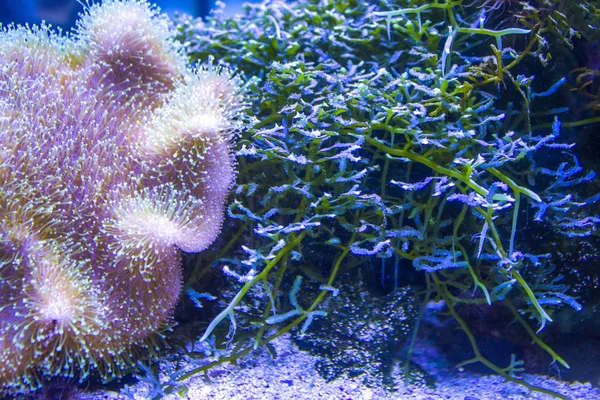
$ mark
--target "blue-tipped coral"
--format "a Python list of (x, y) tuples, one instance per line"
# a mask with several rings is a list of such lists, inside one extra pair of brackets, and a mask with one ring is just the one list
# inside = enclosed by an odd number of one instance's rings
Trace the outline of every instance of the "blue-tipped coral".
[[(257, 80), (249, 85), (256, 122), (241, 138), (238, 152), (241, 169), (228, 214), (236, 220), (216, 261), (209, 267), (200, 263), (189, 286), (221, 265), (228, 279), (218, 314), (204, 331), (201, 340), (220, 359), (172, 374), (164, 392), (174, 392), (176, 383), (222, 362), (234, 361), (287, 332), (311, 335), (320, 323), (342, 327), (331, 311), (332, 297), (345, 295), (338, 285), (345, 272), (354, 281), (374, 281), (392, 291), (410, 283), (423, 295), (423, 302), (434, 301), (444, 305), (471, 345), (472, 351), (462, 355), (463, 365), (479, 363), (507, 379), (548, 394), (557, 394), (534, 387), (518, 377), (519, 361), (506, 354), (499, 367), (480, 353), (475, 337), (459, 314), (461, 304), (504, 307), (516, 323), (510, 325), (547, 354), (548, 360), (567, 368), (566, 355), (556, 353), (537, 332), (558, 319), (555, 311), (565, 304), (579, 311), (577, 293), (562, 280), (559, 254), (547, 256), (557, 241), (574, 243), (568, 238), (578, 235), (589, 238), (596, 232), (600, 219), (594, 209), (598, 201), (583, 190), (594, 175), (582, 172), (569, 142), (569, 127), (583, 122), (572, 120), (563, 72), (552, 61), (566, 55), (574, 33), (562, 16), (520, 1), (493, 14), (512, 17), (500, 26), (480, 14), (492, 1), (348, 1), (305, 0), (292, 2), (270, 1), (246, 7), (242, 17), (226, 18), (218, 12), (205, 21), (182, 19), (179, 38), (194, 59), (215, 55)], [(538, 232), (544, 235), (544, 246), (530, 245)], [(300, 288), (294, 276), (306, 277)], [(348, 348), (361, 347), (357, 338)], [(403, 360), (407, 372), (412, 362)], [(232, 339), (235, 330), (244, 332)]]
[(242, 126), (237, 117), (243, 106), (236, 80), (228, 73), (211, 67), (194, 71), (187, 68), (183, 53), (173, 40), (169, 21), (143, 0), (109, 0), (88, 9), (73, 37), (60, 37), (45, 27), (10, 27), (0, 33), (0, 263), (0, 391), (25, 391), (39, 387), (45, 378), (56, 376), (84, 378), (95, 371), (105, 380), (123, 373), (143, 354), (154, 351), (161, 331), (165, 329), (181, 291), (180, 250), (199, 253), (217, 237), (222, 223), (224, 203), (235, 176), (235, 163), (230, 150), (232, 135)]

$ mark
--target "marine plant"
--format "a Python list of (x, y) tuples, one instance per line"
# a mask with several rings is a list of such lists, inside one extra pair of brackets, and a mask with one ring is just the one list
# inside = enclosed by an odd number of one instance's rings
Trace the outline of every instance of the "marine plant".
[(107, 380), (120, 375), (161, 348), (162, 334), (171, 324), (170, 315), (181, 293), (181, 250), (192, 253), (204, 250), (220, 232), (226, 199), (236, 172), (231, 149), (232, 135), (243, 123), (237, 117), (244, 105), (236, 80), (225, 69), (209, 66), (190, 70), (185, 55), (175, 41), (169, 21), (143, 0), (105, 0), (102, 5), (90, 5), (73, 36), (61, 36), (47, 27), (4, 27), (0, 34), (0, 393), (21, 393), (36, 389), (55, 376), (83, 380), (93, 373)]
[[(554, 65), (552, 54), (568, 55), (575, 30), (545, 2), (521, 2), (504, 10), (512, 17), (500, 28), (488, 27), (480, 9), (460, 0), (354, 1), (309, 0), (300, 2), (267, 1), (259, 5), (246, 5), (242, 16), (227, 18), (219, 9), (207, 20), (180, 18), (178, 38), (194, 60), (213, 56), (245, 75), (252, 104), (248, 111), (253, 120), (236, 147), (240, 173), (228, 211), (227, 234), (213, 253), (201, 258), (185, 287), (196, 306), (217, 306), (217, 313), (200, 334), (201, 349), (187, 354), (207, 361), (182, 367), (163, 388), (165, 393), (175, 390), (178, 382), (223, 362), (232, 362), (288, 332), (306, 333), (314, 320), (327, 318), (327, 300), (341, 294), (335, 283), (340, 273), (379, 276), (395, 289), (404, 275), (420, 273), (422, 304), (442, 300), (472, 345), (472, 352), (460, 366), (479, 362), (509, 380), (562, 399), (563, 395), (530, 385), (519, 375), (521, 362), (508, 354), (506, 367), (493, 364), (480, 353), (476, 338), (456, 310), (457, 304), (500, 304), (509, 309), (520, 328), (556, 363), (568, 369), (568, 362), (544, 342), (539, 334), (553, 319), (554, 312), (565, 304), (579, 311), (581, 306), (555, 269), (553, 254), (537, 254), (523, 242), (529, 232), (546, 230), (563, 236), (565, 241), (595, 234), (599, 220), (595, 209), (598, 197), (584, 194), (595, 174), (582, 171), (569, 140), (569, 128), (584, 122), (569, 120), (565, 73)], [(223, 271), (223, 298), (212, 287), (207, 294), (201, 282), (216, 271)]]

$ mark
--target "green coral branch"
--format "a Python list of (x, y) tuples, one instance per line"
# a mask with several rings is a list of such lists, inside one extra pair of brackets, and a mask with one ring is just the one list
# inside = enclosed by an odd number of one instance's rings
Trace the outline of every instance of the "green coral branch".
[(513, 268), (511, 272), (512, 277), (517, 280), (520, 285), (525, 291), (532, 304), (541, 316), (540, 327), (538, 332), (542, 330), (545, 326), (546, 321), (552, 322), (553, 321), (550, 317), (541, 306), (537, 300), (533, 292), (525, 280), (521, 276), (517, 270)]
[[(480, 281), (471, 264), (469, 261), (467, 253), (463, 246), (459, 243), (456, 243), (460, 250), (467, 264), (467, 268), (475, 286), (480, 288), (483, 292), (485, 296), (487, 304), (491, 306), (491, 297), (485, 285)], [(453, 245), (455, 241), (454, 238), (457, 236), (453, 236)]]
[(433, 3), (429, 3), (418, 7), (408, 8), (390, 11), (377, 12), (373, 12), (373, 15), (381, 17), (395, 17), (408, 14), (412, 14), (419, 13), (432, 9), (447, 9), (456, 6), (462, 5), (463, 1), (461, 0), (454, 2), (439, 3), (435, 0)]
[(444, 51), (442, 57), (442, 71), (444, 72), (446, 61), (449, 61), (452, 43), (456, 34), (461, 33), (475, 35), (484, 35), (496, 38), (498, 48), (502, 50), (502, 37), (509, 35), (518, 35), (529, 34), (533, 30), (520, 28), (509, 28), (498, 30), (487, 29), (480, 25), (478, 28), (464, 27), (459, 26), (454, 15), (453, 7), (462, 5), (463, 1), (441, 3), (435, 2), (423, 5), (419, 7), (407, 8), (397, 10), (381, 12), (372, 12), (375, 17), (384, 17), (387, 19), (388, 31), (388, 39), (389, 37), (390, 25), (392, 17), (397, 17), (408, 14), (419, 14), (430, 9), (441, 9), (446, 11), (450, 24), (448, 37), (444, 47)]
[[(246, 335), (237, 335), (238, 346), (217, 361), (180, 376), (180, 380), (224, 362), (232, 362), (311, 319), (307, 319), (332, 290), (333, 280), (350, 251), (357, 257), (351, 264), (354, 269), (391, 259), (435, 258), (437, 250), (449, 255), (434, 275), (441, 281), (432, 282), (432, 273), (425, 274), (429, 290), (449, 304), (488, 304), (511, 297), (527, 304), (526, 312), (544, 322), (552, 320), (535, 297), (545, 298), (538, 285), (529, 282), (528, 263), (516, 256), (515, 240), (522, 200), (542, 201), (535, 191), (519, 185), (536, 172), (512, 170), (511, 165), (533, 166), (530, 119), (538, 109), (526, 75), (531, 67), (525, 57), (540, 55), (542, 22), (518, 16), (526, 28), (493, 30), (482, 27), (459, 27), (474, 16), (455, 17), (464, 1), (440, 0), (431, 2), (411, 1), (423, 6), (370, 14), (370, 9), (359, 2), (308, 2), (293, 10), (291, 4), (279, 9), (280, 16), (269, 11), (252, 11), (247, 20), (248, 31), (234, 22), (211, 21), (221, 28), (218, 38), (209, 33), (196, 38), (197, 60), (215, 52), (225, 61), (244, 69), (244, 74), (260, 76), (264, 85), (252, 88), (256, 95), (253, 111), (257, 119), (245, 138), (242, 160), (250, 161), (240, 169), (239, 181), (257, 182), (257, 193), (236, 192), (236, 201), (253, 215), (249, 220), (241, 213), (235, 217), (248, 223), (238, 233), (249, 231), (247, 236), (238, 236), (233, 242), (252, 240), (252, 247), (266, 255), (284, 234), (283, 226), (318, 220), (295, 249), (296, 233), (287, 237), (288, 245), (269, 254), (277, 256), (237, 294), (211, 324), (202, 338), (206, 340), (224, 318), (235, 315), (250, 321)], [(294, 299), (291, 311), (279, 314), (278, 296), (289, 275), (299, 273), (324, 283), (323, 263), (310, 263), (314, 254), (333, 266), (326, 289), (315, 295), (311, 307), (303, 310)], [(460, 75), (445, 80), (438, 64), (450, 63), (451, 53), (458, 57)], [(560, 364), (567, 364), (539, 339), (523, 318), (517, 318), (536, 342)], [(502, 167), (483, 168), (474, 160), (458, 159), (480, 155), (486, 160), (504, 159)], [(503, 52), (500, 39), (508, 35), (530, 35)], [(459, 203), (447, 201), (451, 195), (476, 197), (474, 204), (466, 200), (457, 218)], [(518, 372), (519, 363), (513, 359), (508, 368), (490, 368), (503, 376)], [(478, 256), (472, 255), (469, 238), (481, 232)], [(503, 140), (495, 131), (507, 129), (520, 141)], [(301, 250), (310, 246), (334, 247), (336, 253)], [(499, 100), (494, 85), (505, 83), (506, 96)], [(323, 41), (310, 34), (317, 30), (329, 33)], [(484, 292), (466, 299), (460, 296), (479, 288)], [(410, 190), (389, 183), (403, 178)], [(249, 302), (248, 296), (261, 295), (260, 303)], [(482, 361), (478, 349), (474, 358), (462, 364)], [(246, 314), (238, 309), (244, 303), (252, 310)], [(255, 283), (264, 290), (247, 293)], [(518, 155), (506, 153), (513, 143)], [(387, 18), (388, 42), (384, 41), (385, 22)], [(481, 46), (495, 38), (498, 45)], [(450, 35), (439, 31), (450, 24)], [(393, 17), (396, 36), (390, 38)], [(459, 53), (467, 47), (472, 58)], [(432, 21), (421, 21), (423, 11)], [(378, 6), (393, 9), (389, 1)], [(260, 229), (251, 230), (260, 218)], [(510, 229), (510, 246), (505, 241)], [(516, 103), (504, 103), (514, 96)], [(544, 201), (551, 198), (544, 190)], [(442, 55), (439, 49), (446, 41)]]
[[(388, 146), (376, 139), (369, 136), (364, 136), (364, 140), (378, 149), (392, 156), (405, 158), (418, 163), (425, 165), (440, 174), (454, 178), (484, 197), (488, 197), (489, 191), (472, 180), (469, 173), (464, 174), (454, 170), (441, 166), (428, 158), (411, 152), (406, 150), (396, 149)], [(541, 306), (531, 289), (518, 272), (513, 268), (510, 273), (514, 279), (516, 279), (527, 295), (532, 304), (539, 313), (541, 321), (541, 330), (545, 325), (546, 321), (553, 321)], [(492, 211), (485, 211), (479, 207), (475, 207), (485, 219), (489, 229), (493, 236), (495, 245), (497, 250), (503, 258), (508, 259), (508, 256), (502, 246), (500, 236), (493, 222)], [(495, 169), (489, 167), (488, 171), (497, 176), (517, 193), (521, 193), (537, 201), (541, 201), (540, 197), (532, 191), (516, 184), (516, 183)], [(476, 282), (482, 285), (477, 279)]]
[(283, 249), (279, 251), (273, 259), (267, 261), (266, 265), (261, 272), (243, 286), (226, 308), (213, 319), (202, 336), (199, 340), (201, 342), (206, 341), (220, 322), (232, 314), (235, 308), (251, 288), (258, 282), (266, 278), (271, 270), (274, 268), (284, 255), (290, 252), (294, 248), (300, 244), (307, 233), (307, 231), (302, 231), (296, 238), (287, 243)]
[(520, 34), (527, 34), (531, 33), (531, 29), (513, 28), (509, 28), (501, 30), (494, 30), (488, 29), (481, 27), (477, 28), (473, 28), (459, 27), (457, 31), (461, 33), (474, 34), (479, 34), (491, 36), (496, 38), (500, 38), (507, 35)]
[(509, 299), (505, 299), (503, 302), (511, 311), (516, 319), (524, 328), (528, 332), (533, 342), (543, 349), (551, 356), (554, 361), (558, 362), (566, 368), (570, 369), (569, 364), (546, 344), (546, 343), (541, 340), (531, 327), (527, 323), (513, 304)]
[[(350, 246), (344, 246), (342, 252), (335, 262), (329, 277), (327, 283), (310, 305), (303, 313), (287, 325), (269, 336), (262, 340), (257, 337), (253, 346), (249, 346), (240, 351), (225, 357), (221, 357), (217, 360), (205, 365), (186, 371), (175, 378), (175, 382), (181, 382), (199, 373), (205, 373), (212, 368), (223, 363), (228, 362), (234, 363), (240, 358), (252, 352), (260, 345), (266, 344), (287, 333), (304, 321), (312, 313), (316, 312), (317, 307), (324, 299), (326, 295), (331, 293), (330, 288), (340, 270), (343, 261), (348, 255), (350, 251)], [(201, 340), (206, 340), (220, 322), (233, 312), (235, 307), (251, 287), (259, 281), (265, 278), (270, 270), (281, 260), (284, 255), (288, 255), (290, 251), (301, 243), (306, 231), (303, 231), (296, 239), (280, 250), (276, 258), (272, 260), (265, 269), (251, 281), (247, 283), (234, 298), (227, 308), (220, 313), (211, 323), (207, 329)], [(166, 395), (171, 393), (177, 389), (176, 385), (170, 384), (165, 384), (162, 392)], [(355, 234), (353, 234), (350, 241), (351, 244), (355, 238)]]
[[(439, 294), (445, 302), (449, 312), (459, 325), (461, 329), (467, 337), (476, 356), (458, 364), (455, 368), (460, 368), (466, 365), (478, 362), (481, 363), (508, 381), (518, 384), (525, 387), (531, 391), (549, 395), (559, 399), (569, 400), (569, 398), (557, 392), (532, 385), (522, 379), (512, 376), (507, 372), (513, 364), (507, 368), (500, 368), (483, 356), (480, 351), (474, 336), (463, 319), (458, 314), (454, 308), (450, 298), (450, 294), (447, 288), (442, 281), (441, 282), (434, 272), (432, 276), (440, 290)], [(544, 344), (543, 348), (551, 353), (556, 361), (560, 360), (564, 361), (553, 352), (549, 347)], [(537, 344), (543, 343), (534, 333), (533, 335)], [(528, 326), (524, 321), (519, 321), (527, 330)], [(518, 316), (518, 312), (513, 308), (516, 313)]]
[[(418, 163), (425, 165), (431, 169), (445, 176), (451, 177), (462, 182), (477, 193), (484, 197), (488, 197), (489, 191), (474, 181), (469, 176), (455, 170), (444, 167), (438, 164), (426, 157), (409, 151), (404, 149), (399, 149), (390, 147), (378, 140), (369, 136), (363, 136), (366, 142), (372, 145), (378, 149), (392, 156), (405, 158)], [(486, 170), (493, 174), (516, 191), (530, 197), (536, 201), (541, 201), (540, 197), (534, 192), (528, 189), (518, 185), (512, 180), (493, 168), (489, 168)]]
[[(572, 128), (592, 124), (596, 123), (600, 123), (600, 116), (598, 117), (592, 117), (576, 121), (570, 122), (561, 122), (562, 127)], [(550, 128), (553, 126), (553, 122), (549, 122), (551, 123), (546, 123), (533, 126), (531, 130), (541, 130)]]

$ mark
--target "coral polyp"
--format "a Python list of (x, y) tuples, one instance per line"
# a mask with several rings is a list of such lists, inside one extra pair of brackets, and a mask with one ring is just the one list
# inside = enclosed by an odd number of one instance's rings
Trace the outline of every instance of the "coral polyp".
[(231, 147), (232, 137), (244, 124), (239, 117), (244, 105), (238, 82), (226, 69), (209, 66), (196, 70), (188, 69), (183, 51), (174, 42), (169, 21), (143, 0), (110, 0), (88, 8), (74, 35), (64, 37), (45, 27), (9, 27), (0, 32), (0, 233), (0, 392), (22, 392), (38, 388), (46, 378), (57, 376), (84, 379), (93, 372), (108, 380), (131, 367), (144, 354), (155, 351), (161, 332), (165, 330), (181, 290), (181, 251), (198, 252), (207, 248), (220, 232), (225, 201), (236, 174)]

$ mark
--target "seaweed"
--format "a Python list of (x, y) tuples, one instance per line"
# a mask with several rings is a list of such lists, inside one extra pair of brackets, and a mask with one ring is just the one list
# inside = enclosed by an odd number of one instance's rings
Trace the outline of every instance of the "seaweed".
[[(232, 362), (288, 332), (311, 333), (311, 321), (326, 318), (332, 295), (342, 293), (336, 283), (340, 274), (386, 278), (394, 292), (400, 289), (403, 276), (419, 274), (415, 287), (425, 302), (442, 300), (471, 343), (474, 355), (460, 365), (479, 362), (499, 374), (530, 389), (563, 398), (561, 394), (530, 385), (519, 376), (523, 364), (512, 356), (504, 369), (490, 362), (480, 353), (476, 339), (455, 308), (461, 304), (504, 304), (525, 333), (557, 363), (568, 369), (568, 362), (545, 344), (539, 335), (560, 307), (582, 308), (567, 284), (561, 284), (553, 254), (535, 254), (523, 244), (528, 229), (547, 230), (569, 240), (598, 234), (597, 196), (587, 196), (583, 188), (595, 183), (595, 176), (580, 166), (569, 138), (572, 127), (598, 122), (598, 117), (569, 121), (566, 74), (554, 65), (552, 55), (569, 54), (575, 30), (545, 2), (514, 3), (502, 10), (456, 0), (417, 1), (307, 1), (297, 2), (268, 1), (259, 5), (246, 5), (243, 15), (227, 19), (219, 8), (206, 20), (183, 17), (178, 21), (179, 39), (194, 62), (213, 58), (235, 69), (246, 83), (251, 125), (239, 138), (237, 152), (239, 175), (228, 210), (230, 219), (214, 252), (199, 259), (186, 286), (200, 288), (205, 277), (222, 272), (219, 311), (200, 335), (200, 342), (212, 343), (207, 353), (215, 358), (173, 374), (177, 382), (224, 362)], [(297, 275), (310, 280), (311, 285), (303, 285)]]

